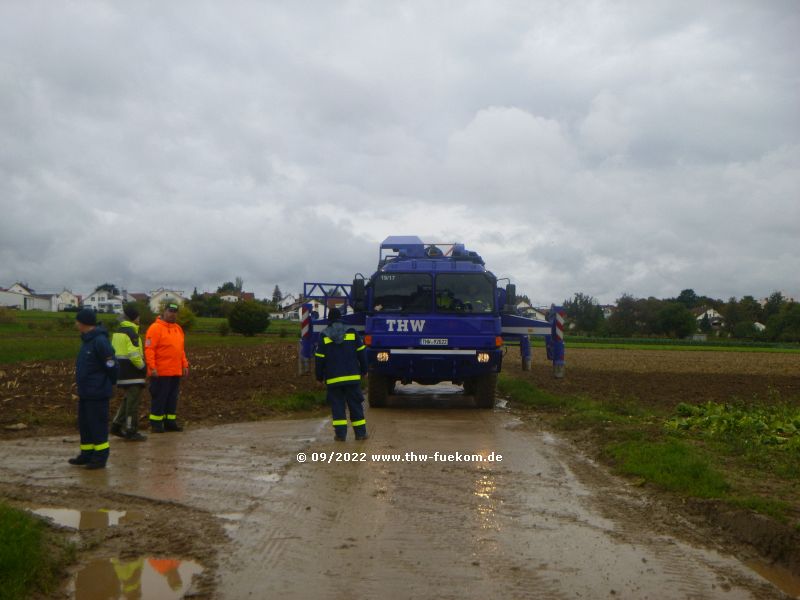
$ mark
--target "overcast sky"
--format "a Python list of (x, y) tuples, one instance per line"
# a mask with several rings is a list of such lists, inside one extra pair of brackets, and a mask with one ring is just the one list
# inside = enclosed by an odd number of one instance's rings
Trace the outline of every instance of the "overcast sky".
[(609, 303), (625, 292), (640, 296), (675, 297), (684, 287), (717, 297), (764, 296), (777, 289), (800, 298), (800, 3), (795, 1), (476, 2), (120, 2), (4, 0), (0, 8), (0, 287), (23, 279), (38, 291), (70, 289), (84, 294), (106, 280), (139, 292), (162, 286), (204, 291), (241, 276), (247, 289), (267, 297), (277, 283), (284, 292), (298, 290), (304, 280), (345, 281), (374, 270), (380, 241), (389, 235), (417, 235), (433, 241), (460, 241), (481, 254), (495, 275), (512, 278), (537, 304), (557, 303), (578, 290)]

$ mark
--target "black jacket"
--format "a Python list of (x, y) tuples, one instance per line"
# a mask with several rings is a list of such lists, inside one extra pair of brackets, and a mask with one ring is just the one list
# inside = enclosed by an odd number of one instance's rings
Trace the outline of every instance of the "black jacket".
[(352, 329), (346, 329), (342, 323), (335, 322), (323, 331), (315, 352), (315, 373), (318, 381), (323, 381), (329, 386), (340, 386), (358, 384), (363, 376), (367, 371), (367, 364), (365, 354), (365, 346), (359, 335)]
[(113, 386), (116, 382), (118, 373), (118, 363), (113, 349), (108, 338), (108, 332), (101, 324), (92, 330), (81, 335), (82, 343), (76, 362), (76, 378), (78, 395), (80, 399), (97, 400), (107, 400), (113, 395)]

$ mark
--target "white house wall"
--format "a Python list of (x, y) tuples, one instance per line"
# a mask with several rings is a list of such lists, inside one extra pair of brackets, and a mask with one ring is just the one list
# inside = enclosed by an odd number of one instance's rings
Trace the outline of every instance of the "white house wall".
[(29, 310), (54, 311), (55, 304), (52, 297), (47, 297), (43, 298), (9, 291), (2, 291), (0, 294), (0, 306), (16, 308), (20, 310)]
[(174, 302), (180, 305), (184, 304), (186, 300), (175, 292), (171, 291), (162, 291), (152, 296), (149, 302), (151, 310), (155, 313), (160, 313), (162, 304), (166, 302)]
[(21, 310), (25, 308), (24, 300), (30, 297), (18, 293), (6, 291), (0, 291), (0, 306), (11, 308), (12, 307), (17, 308)]

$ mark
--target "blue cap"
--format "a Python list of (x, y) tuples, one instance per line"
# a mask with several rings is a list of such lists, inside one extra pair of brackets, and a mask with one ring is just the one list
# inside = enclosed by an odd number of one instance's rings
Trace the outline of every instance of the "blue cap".
[(96, 314), (94, 310), (90, 308), (82, 308), (76, 315), (76, 321), (86, 325), (96, 326), (97, 324)]

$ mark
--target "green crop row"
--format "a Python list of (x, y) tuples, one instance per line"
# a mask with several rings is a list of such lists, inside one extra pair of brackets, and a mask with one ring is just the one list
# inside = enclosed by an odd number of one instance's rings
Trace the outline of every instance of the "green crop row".
[(707, 438), (725, 440), (734, 439), (739, 445), (764, 445), (775, 446), (788, 452), (796, 452), (800, 461), (800, 407), (784, 404), (755, 406), (724, 404), (707, 402), (701, 405), (679, 404), (676, 409), (677, 414), (665, 423), (666, 430), (672, 432), (691, 432)]

